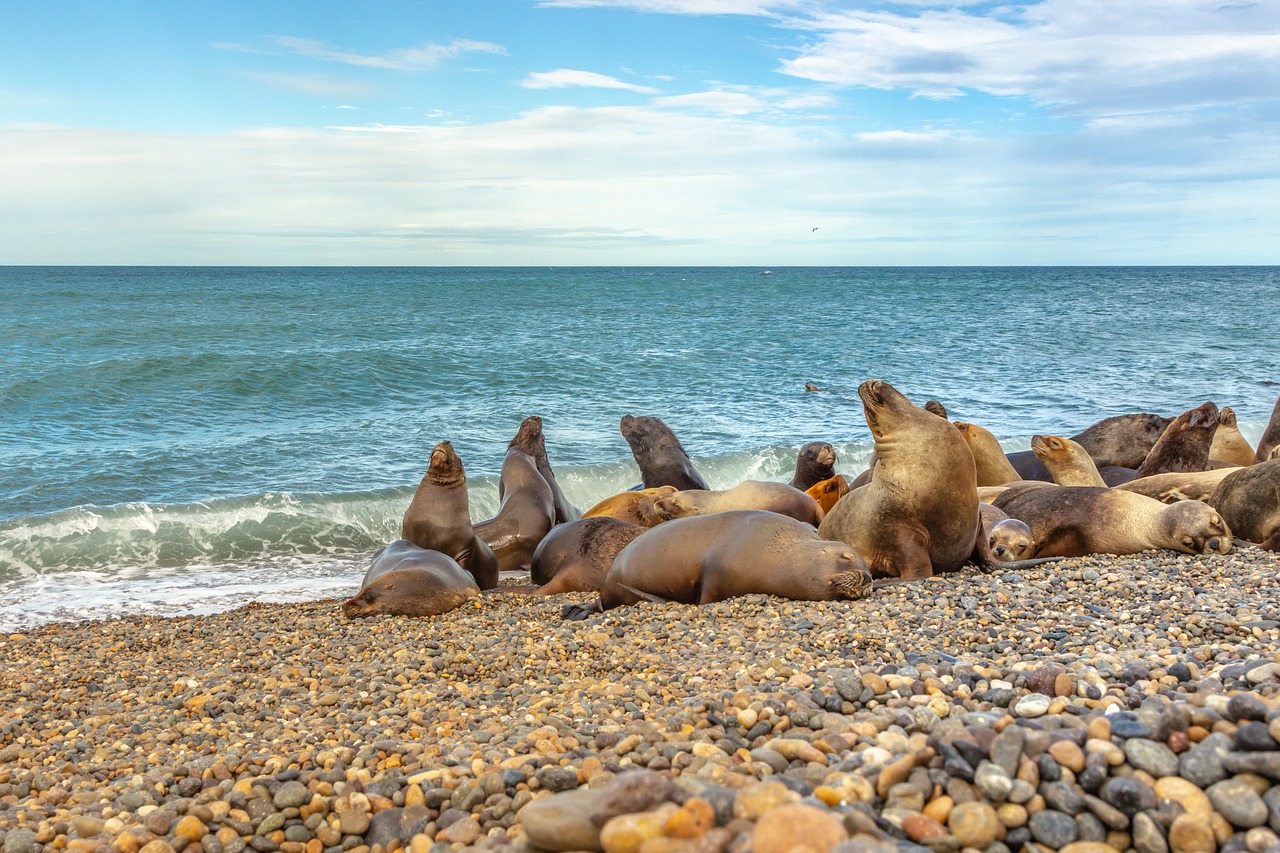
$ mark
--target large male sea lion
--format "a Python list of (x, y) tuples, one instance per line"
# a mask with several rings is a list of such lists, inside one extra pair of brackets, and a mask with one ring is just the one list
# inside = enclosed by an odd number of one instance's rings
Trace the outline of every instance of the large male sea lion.
[(1230, 472), (1208, 497), (1207, 502), (1221, 512), (1236, 536), (1253, 543), (1266, 543), (1280, 535), (1280, 459), (1272, 459)]
[(994, 435), (983, 427), (970, 423), (958, 421), (953, 423), (971, 449), (975, 462), (978, 486), (995, 486), (1020, 481), (1021, 477), (1011, 464)]
[(1222, 407), (1219, 412), (1217, 428), (1213, 436), (1209, 454), (1210, 463), (1221, 463), (1231, 466), (1248, 466), (1254, 462), (1256, 452), (1239, 431), (1236, 412), (1230, 407)]
[(1172, 472), (1152, 475), (1140, 478), (1115, 486), (1115, 488), (1133, 492), (1157, 499), (1166, 504), (1170, 504), (1180, 500), (1194, 500), (1205, 501), (1208, 497), (1226, 477), (1235, 471), (1240, 470), (1240, 466), (1231, 467), (1192, 472)]
[(1202, 471), (1208, 468), (1209, 454), (1218, 421), (1218, 408), (1213, 402), (1206, 402), (1179, 415), (1166, 429), (1137, 470), (1138, 478), (1164, 473)]
[(657, 417), (645, 416), (634, 417), (628, 414), (621, 419), (620, 430), (630, 447), (641, 474), (644, 488), (653, 488), (664, 485), (671, 485), (679, 489), (707, 489), (708, 487), (672, 430)]
[(798, 452), (796, 469), (790, 485), (801, 491), (806, 491), (814, 485), (835, 476), (834, 466), (836, 461), (836, 455), (833, 447), (828, 443), (815, 441), (803, 445)]
[(842, 475), (836, 475), (812, 486), (804, 491), (807, 495), (817, 501), (824, 514), (830, 511), (837, 501), (851, 490), (848, 480)]
[(1266, 461), (1271, 455), (1273, 450), (1280, 446), (1280, 398), (1278, 398), (1264, 431), (1258, 442), (1255, 453), (1254, 462)]
[[(1141, 465), (1150, 450), (1158, 440), (1172, 419), (1149, 413), (1136, 413), (1105, 418), (1070, 438), (1085, 448), (1099, 469), (1114, 467), (1135, 469)], [(1052, 480), (1048, 471), (1031, 451), (1018, 451), (1006, 455), (1024, 480)]]
[(1063, 486), (1086, 486), (1105, 487), (1106, 485), (1094, 461), (1083, 446), (1071, 439), (1049, 435), (1034, 435), (1031, 442), (1031, 452), (1049, 471), (1054, 482)]
[(620, 551), (648, 528), (610, 517), (584, 518), (558, 526), (541, 541), (534, 553), (530, 572), (532, 582), (540, 585), (533, 594), (548, 595), (573, 591), (598, 591), (606, 574)]
[(1117, 489), (1036, 484), (1012, 486), (992, 503), (1011, 517), (1025, 522), (1032, 530), (1036, 556), (1075, 557), (1098, 553), (1125, 555), (1155, 548), (1171, 549), (1193, 554), (1226, 553), (1231, 549), (1231, 531), (1219, 512), (1201, 501), (1181, 501), (1169, 506), (1147, 496)]
[(644, 532), (620, 552), (605, 577), (599, 596), (602, 609), (638, 602), (643, 596), (692, 604), (704, 604), (751, 593), (760, 593), (800, 600), (860, 599), (871, 590), (871, 577), (859, 556), (842, 544), (822, 539), (810, 525), (775, 513), (753, 510), (738, 510), (674, 520)]
[(423, 549), (404, 539), (398, 539), (376, 552), (362, 582), (361, 590), (342, 605), (343, 614), (351, 619), (383, 614), (419, 617), (445, 613), (480, 595), (480, 590), (471, 574), (467, 572), (453, 559), (437, 551)]
[(553, 491), (538, 467), (536, 453), (542, 439), (540, 418), (526, 418), (509, 445), (503, 462), (499, 483), (500, 505), (496, 516), (475, 525), (476, 533), (496, 555), (500, 571), (524, 571), (529, 569), (535, 547), (554, 525), (556, 513)]
[(678, 492), (675, 486), (666, 485), (650, 489), (630, 490), (604, 499), (582, 514), (582, 518), (601, 517), (610, 517), (634, 523), (646, 528), (654, 526), (665, 519), (656, 512), (654, 507), (656, 500)]
[(654, 511), (666, 520), (733, 510), (764, 510), (786, 515), (817, 527), (825, 514), (814, 498), (785, 483), (747, 480), (727, 490), (683, 490), (655, 500)]
[(917, 578), (958, 569), (974, 552), (980, 526), (974, 456), (958, 430), (947, 421), (914, 405), (889, 383), (872, 379), (861, 384), (858, 390), (875, 445), (874, 475), (869, 483), (840, 499), (818, 528), (821, 537), (848, 543), (865, 560), (874, 576)]
[(433, 448), (428, 469), (402, 519), (402, 538), (423, 549), (438, 551), (456, 560), (461, 567), (472, 575), (481, 589), (488, 589), (497, 585), (499, 572), (497, 559), (485, 541), (478, 537), (471, 522), (465, 471), (461, 460), (449, 441), (442, 441)]

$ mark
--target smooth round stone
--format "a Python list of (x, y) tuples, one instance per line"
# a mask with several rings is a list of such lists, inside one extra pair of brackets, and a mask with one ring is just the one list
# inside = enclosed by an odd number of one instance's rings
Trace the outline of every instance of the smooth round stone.
[(612, 817), (646, 811), (667, 800), (672, 793), (673, 785), (670, 779), (648, 769), (641, 769), (617, 774), (598, 790), (598, 795), (592, 802), (590, 816), (596, 826), (601, 826)]
[(781, 782), (769, 781), (754, 785), (738, 792), (734, 802), (733, 812), (735, 817), (756, 820), (766, 812), (784, 805), (798, 803), (801, 796)]
[(88, 817), (79, 817), (72, 823), (78, 837), (82, 839), (87, 839), (98, 835), (103, 832), (105, 825), (105, 821), (99, 819)]
[(1167, 853), (1168, 845), (1163, 828), (1148, 814), (1141, 812), (1134, 815), (1131, 828), (1133, 844), (1138, 853)]
[(1124, 754), (1130, 764), (1136, 768), (1144, 771), (1157, 778), (1176, 775), (1180, 760), (1165, 744), (1141, 738), (1130, 738), (1124, 742)]
[(1000, 823), (996, 812), (989, 804), (981, 802), (955, 804), (948, 817), (948, 828), (963, 847), (985, 848), (995, 840), (1000, 830)]
[(1026, 684), (1027, 689), (1033, 693), (1050, 694), (1054, 693), (1055, 683), (1059, 675), (1066, 674), (1062, 667), (1055, 665), (1041, 666), (1027, 675)]
[(1203, 789), (1226, 778), (1228, 774), (1224, 767), (1224, 760), (1233, 745), (1232, 741), (1228, 736), (1215, 732), (1179, 756), (1179, 774)]
[(1271, 751), (1280, 747), (1271, 735), (1267, 724), (1259, 721), (1249, 721), (1239, 726), (1235, 733), (1235, 746), (1237, 750), (1252, 751)]
[(1004, 803), (997, 808), (997, 816), (1001, 823), (1007, 828), (1014, 828), (1026, 825), (1029, 816), (1025, 807), (1021, 805), (1012, 803)]
[(1214, 853), (1217, 849), (1217, 840), (1210, 821), (1190, 814), (1183, 814), (1175, 819), (1169, 829), (1169, 845), (1172, 853)]
[(1053, 743), (1049, 746), (1048, 753), (1056, 763), (1070, 770), (1074, 773), (1079, 773), (1085, 767), (1085, 755), (1080, 746), (1073, 742), (1066, 740), (1062, 740)]
[(1103, 784), (1099, 791), (1099, 798), (1105, 803), (1130, 816), (1142, 810), (1155, 808), (1157, 804), (1155, 792), (1143, 782), (1132, 777), (1113, 777)]
[(602, 791), (580, 788), (574, 790), (531, 801), (518, 813), (520, 822), (530, 843), (536, 847), (552, 851), (565, 851), (580, 850), (601, 851), (600, 829), (590, 818), (593, 808)]
[(924, 814), (911, 814), (902, 819), (902, 831), (912, 842), (921, 843), (927, 839), (947, 834), (947, 829), (943, 824)]
[(296, 781), (289, 781), (280, 786), (273, 798), (273, 803), (276, 808), (282, 809), (291, 807), (296, 808), (311, 802), (311, 793), (303, 783)]
[(848, 833), (841, 821), (829, 812), (810, 806), (797, 804), (782, 806), (766, 813), (759, 819), (751, 836), (751, 848), (754, 853), (787, 853), (795, 847), (798, 841), (820, 853), (824, 853), (847, 839)]
[(654, 810), (637, 814), (621, 815), (610, 819), (600, 830), (599, 842), (606, 853), (636, 853), (646, 841), (663, 836), (667, 820), (677, 811), (678, 807), (672, 803), (665, 803)]
[(1260, 826), (1267, 822), (1268, 816), (1267, 806), (1251, 785), (1242, 777), (1233, 777), (1217, 783), (1209, 788), (1206, 793), (1216, 810), (1221, 814), (1235, 827), (1246, 829)]
[(1013, 787), (1013, 781), (1003, 768), (990, 761), (983, 761), (975, 771), (974, 784), (988, 799), (995, 801), (1002, 801), (1007, 798)]
[(482, 830), (480, 823), (474, 817), (468, 816), (453, 823), (448, 827), (438, 833), (436, 837), (437, 841), (442, 841), (452, 844), (459, 844), (466, 845), (470, 844), (478, 838)]
[(1256, 695), (1248, 692), (1240, 692), (1233, 695), (1227, 703), (1226, 716), (1234, 722), (1253, 721), (1261, 721), (1266, 719), (1268, 708), (1266, 702)]
[(1059, 853), (1121, 853), (1115, 848), (1108, 844), (1097, 841), (1078, 841), (1067, 845), (1059, 850)]
[(1013, 709), (1015, 715), (1024, 718), (1034, 718), (1042, 716), (1048, 712), (1052, 699), (1047, 695), (1040, 693), (1030, 693), (1018, 700)]
[(1053, 849), (1058, 849), (1078, 839), (1078, 826), (1071, 816), (1052, 809), (1046, 809), (1030, 815), (1028, 826), (1035, 840)]
[(579, 783), (577, 771), (571, 767), (549, 765), (540, 768), (536, 771), (535, 776), (543, 787), (553, 792), (561, 792), (571, 790), (577, 787)]
[(1048, 805), (1052, 808), (1070, 815), (1075, 815), (1084, 810), (1085, 806), (1084, 796), (1075, 785), (1065, 782), (1055, 782), (1041, 786), (1041, 794)]
[(1154, 789), (1158, 798), (1174, 800), (1181, 805), (1187, 816), (1193, 817), (1207, 824), (1213, 814), (1213, 806), (1205, 792), (1191, 782), (1176, 776), (1157, 779)]
[(36, 845), (36, 834), (30, 830), (22, 829), (12, 829), (4, 836), (3, 853), (33, 853)]
[(1153, 732), (1148, 724), (1137, 718), (1112, 719), (1111, 725), (1112, 735), (1121, 738), (1149, 738)]

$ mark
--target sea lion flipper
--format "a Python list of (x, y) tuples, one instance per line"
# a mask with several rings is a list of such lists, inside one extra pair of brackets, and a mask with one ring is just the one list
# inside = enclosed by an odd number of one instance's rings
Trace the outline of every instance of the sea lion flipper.
[(662, 604), (671, 603), (674, 599), (665, 598), (640, 590), (626, 584), (618, 583), (618, 586), (638, 596), (642, 599), (653, 603)]
[(568, 604), (564, 605), (561, 610), (561, 618), (568, 621), (583, 621), (591, 616), (602, 612), (600, 601), (592, 603)]
[(1003, 570), (1016, 571), (1050, 563), (1061, 561), (1066, 558), (1059, 556), (1051, 556), (999, 563), (1001, 562), (997, 562), (983, 568), (989, 572), (998, 569)]

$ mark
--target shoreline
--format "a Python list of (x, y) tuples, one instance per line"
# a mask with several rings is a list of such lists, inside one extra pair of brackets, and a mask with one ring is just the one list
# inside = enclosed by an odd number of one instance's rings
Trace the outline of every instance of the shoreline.
[[(590, 595), (488, 597), (437, 618), (344, 620), (336, 598), (299, 604), (256, 604), (205, 616), (131, 617), (48, 625), (0, 637), (0, 825), (5, 853), (69, 849), (92, 853), (222, 853), (430, 851), (433, 844), (527, 846), (545, 802), (598, 799), (621, 770), (640, 766), (677, 781), (655, 814), (706, 800), (717, 818), (689, 843), (754, 837), (772, 809), (797, 805), (883, 846), (903, 835), (937, 853), (966, 846), (968, 827), (951, 825), (963, 786), (998, 818), (988, 853), (1019, 848), (1037, 813), (1069, 814), (1071, 809), (1047, 796), (1043, 757), (1072, 751), (1056, 743), (1079, 741), (1083, 765), (1059, 764), (1079, 787), (1099, 754), (1108, 779), (1135, 779), (1157, 793), (1162, 779), (1128, 752), (1139, 739), (1176, 756), (1194, 753), (1216, 733), (1237, 737), (1249, 719), (1228, 713), (1231, 694), (1250, 696), (1263, 709), (1258, 722), (1280, 734), (1280, 555), (1239, 547), (1227, 555), (1195, 557), (1155, 551), (1125, 558), (1087, 557), (1019, 572), (965, 570), (918, 584), (885, 588), (858, 602), (796, 602), (756, 595), (705, 606), (640, 604), (580, 622), (560, 622), (560, 606)], [(977, 754), (965, 747), (969, 780), (942, 743), (974, 741), (998, 765), (988, 736), (1012, 727), (1035, 743), (1020, 754), (1038, 767), (1036, 779), (1016, 760), (1000, 782), (979, 787)], [(1081, 807), (1071, 844), (1134, 841), (1137, 817), (1088, 839), (1080, 814), (1106, 810)], [(1227, 838), (1248, 834), (1214, 800), (1203, 824)], [(1036, 790), (1020, 803), (993, 795), (1021, 778)], [(1264, 780), (1269, 788), (1279, 776), (1231, 771), (1220, 780)], [(1148, 734), (1116, 735), (1114, 722), (1131, 719)], [(944, 831), (915, 838), (925, 817)], [(1256, 752), (1280, 760), (1280, 742)], [(1150, 738), (1154, 718), (1168, 730)], [(1104, 786), (1082, 793), (1106, 800)]]

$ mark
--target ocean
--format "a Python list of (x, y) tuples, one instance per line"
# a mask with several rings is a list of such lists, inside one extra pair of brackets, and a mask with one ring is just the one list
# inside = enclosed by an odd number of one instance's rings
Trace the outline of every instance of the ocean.
[(292, 601), (353, 595), (372, 552), (393, 539), (436, 441), (451, 440), (465, 463), (476, 521), (497, 511), (497, 471), (521, 419), (541, 415), (551, 462), (568, 497), (583, 509), (638, 482), (638, 471), (617, 426), (624, 413), (658, 415), (674, 429), (713, 489), (750, 478), (789, 480), (799, 445), (825, 439), (838, 449), (837, 471), (853, 475), (864, 468), (872, 445), (855, 388), (868, 377), (888, 380), (918, 403), (938, 398), (955, 418), (987, 426), (1009, 450), (1026, 448), (1033, 433), (1073, 434), (1104, 416), (1139, 411), (1175, 415), (1208, 399), (1236, 409), (1244, 435), (1256, 442), (1280, 392), (1280, 330), (1273, 309), (1280, 281), (1279, 267), (1077, 268), (256, 268), (0, 266), (0, 630), (125, 615), (209, 613), (256, 601)]

